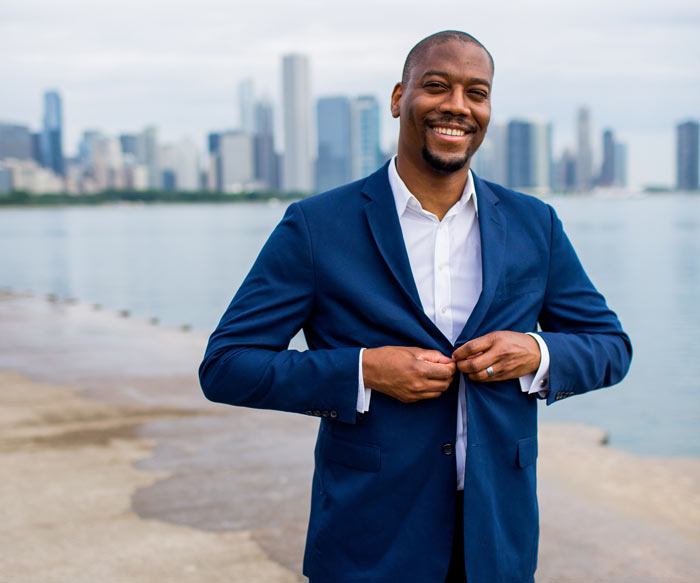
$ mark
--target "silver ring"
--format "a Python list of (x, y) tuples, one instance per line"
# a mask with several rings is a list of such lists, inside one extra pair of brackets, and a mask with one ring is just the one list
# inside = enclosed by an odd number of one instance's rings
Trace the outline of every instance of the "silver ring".
[(492, 378), (495, 374), (494, 370), (492, 366), (489, 366), (485, 369), (488, 376), (488, 378)]

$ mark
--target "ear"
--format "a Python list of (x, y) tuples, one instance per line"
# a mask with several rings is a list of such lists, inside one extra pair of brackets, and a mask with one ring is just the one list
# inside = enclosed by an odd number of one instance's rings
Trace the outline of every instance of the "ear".
[(400, 115), (400, 102), (403, 91), (403, 87), (401, 83), (397, 83), (394, 88), (392, 92), (391, 103), (391, 113), (394, 118), (398, 118)]

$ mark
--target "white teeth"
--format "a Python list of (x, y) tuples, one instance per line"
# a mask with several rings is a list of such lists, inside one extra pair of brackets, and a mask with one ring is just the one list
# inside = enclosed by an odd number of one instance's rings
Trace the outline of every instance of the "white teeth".
[(437, 128), (434, 128), (436, 132), (444, 135), (457, 136), (461, 136), (465, 135), (465, 131), (463, 130), (447, 128), (435, 127)]

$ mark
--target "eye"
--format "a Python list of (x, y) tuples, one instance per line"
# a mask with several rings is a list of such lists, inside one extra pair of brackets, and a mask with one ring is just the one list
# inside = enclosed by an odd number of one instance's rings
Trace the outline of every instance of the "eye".
[(489, 93), (484, 90), (480, 89), (473, 89), (469, 91), (470, 95), (475, 99), (481, 101), (488, 99), (488, 94)]
[(429, 89), (427, 90), (437, 91), (441, 90), (445, 88), (444, 84), (437, 81), (429, 81), (424, 84), (424, 88)]

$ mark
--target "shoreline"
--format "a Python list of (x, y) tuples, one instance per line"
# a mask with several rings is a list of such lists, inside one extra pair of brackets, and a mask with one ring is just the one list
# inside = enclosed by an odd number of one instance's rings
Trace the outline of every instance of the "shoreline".
[[(271, 583), (300, 581), (316, 421), (305, 417), (215, 405), (202, 398), (195, 372), (207, 338), (203, 333), (162, 326), (77, 303), (50, 302), (42, 298), (0, 293), (0, 458), (12, 477), (0, 486), (0, 497), (8, 518), (0, 529), (0, 570), (16, 581), (145, 581), (161, 575), (173, 581), (194, 580)], [(541, 536), (538, 583), (560, 583), (584, 581), (665, 583), (693, 581), (700, 566), (700, 460), (696, 458), (641, 456), (600, 444), (604, 430), (568, 423), (545, 422), (540, 425), (539, 483)]]

